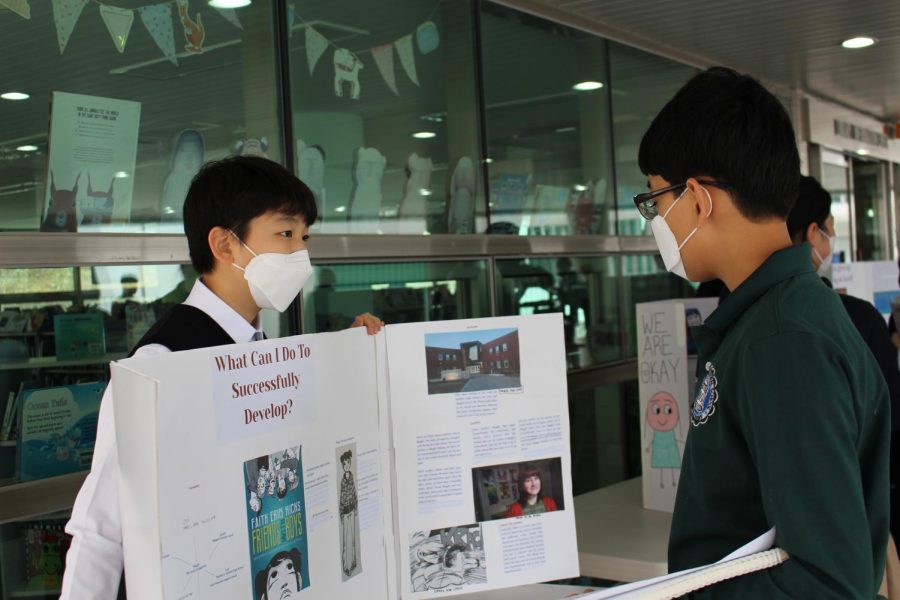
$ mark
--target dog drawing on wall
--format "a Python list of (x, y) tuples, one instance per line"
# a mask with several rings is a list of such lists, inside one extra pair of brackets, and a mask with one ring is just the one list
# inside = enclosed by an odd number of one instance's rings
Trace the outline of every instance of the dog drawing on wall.
[(50, 197), (46, 214), (41, 226), (41, 231), (56, 232), (77, 232), (77, 225), (75, 212), (80, 174), (76, 178), (71, 190), (58, 189), (55, 185), (55, 181), (52, 169), (50, 173), (51, 180)]
[(343, 83), (347, 81), (350, 85), (350, 97), (355, 100), (360, 98), (359, 71), (364, 68), (362, 61), (348, 49), (341, 48), (335, 51), (334, 56), (335, 77), (334, 82), (336, 97), (343, 97)]
[(81, 223), (94, 225), (103, 224), (110, 224), (114, 205), (113, 191), (115, 180), (115, 176), (111, 179), (108, 191), (95, 191), (92, 187), (91, 177), (89, 173), (88, 180), (88, 186), (87, 197), (83, 203)]
[(202, 18), (199, 12), (196, 15), (196, 22), (191, 19), (188, 13), (188, 5), (186, 0), (178, 0), (176, 3), (178, 7), (181, 22), (184, 29), (184, 35), (187, 43), (184, 47), (186, 51), (193, 53), (203, 53), (202, 47), (205, 37), (205, 29), (202, 23)]

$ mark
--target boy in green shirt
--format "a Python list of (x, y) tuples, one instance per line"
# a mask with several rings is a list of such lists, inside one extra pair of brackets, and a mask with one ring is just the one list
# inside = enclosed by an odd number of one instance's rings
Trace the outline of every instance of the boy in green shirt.
[(731, 292), (705, 324), (692, 330), (699, 352), (700, 375), (690, 413), (692, 426), (686, 443), (669, 544), (669, 569), (674, 571), (712, 563), (775, 526), (776, 544), (791, 556), (783, 565), (705, 588), (698, 598), (874, 598), (883, 575), (888, 531), (888, 455), (890, 428), (889, 395), (878, 367), (837, 298), (814, 273), (808, 245), (793, 246), (785, 223), (798, 192), (799, 160), (791, 122), (780, 102), (754, 79), (724, 68), (711, 68), (690, 80), (660, 112), (640, 142), (639, 161), (650, 191), (635, 197), (635, 204), (651, 226), (667, 270), (693, 281), (722, 280)]

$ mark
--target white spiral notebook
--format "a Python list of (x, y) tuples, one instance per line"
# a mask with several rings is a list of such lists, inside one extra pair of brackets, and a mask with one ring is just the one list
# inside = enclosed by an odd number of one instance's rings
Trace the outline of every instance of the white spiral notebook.
[(601, 591), (576, 596), (577, 600), (599, 600), (603, 599), (630, 600), (659, 600), (678, 597), (723, 581), (776, 566), (789, 559), (788, 553), (779, 548), (773, 548), (775, 537), (775, 527), (715, 563), (654, 578), (635, 582)]

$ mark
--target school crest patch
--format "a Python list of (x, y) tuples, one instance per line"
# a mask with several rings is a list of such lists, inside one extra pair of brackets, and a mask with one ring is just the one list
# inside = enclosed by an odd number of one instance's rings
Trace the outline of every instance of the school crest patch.
[(702, 382), (697, 395), (691, 407), (691, 422), (693, 426), (699, 426), (705, 424), (716, 411), (716, 404), (718, 399), (717, 382), (715, 367), (711, 362), (707, 362), (705, 366), (706, 374)]

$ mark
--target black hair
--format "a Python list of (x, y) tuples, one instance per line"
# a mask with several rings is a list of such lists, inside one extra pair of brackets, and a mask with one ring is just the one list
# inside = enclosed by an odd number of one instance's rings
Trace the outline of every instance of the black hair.
[(267, 599), (267, 581), (270, 570), (285, 560), (290, 560), (294, 566), (295, 575), (297, 579), (297, 589), (302, 589), (301, 573), (302, 567), (302, 554), (297, 548), (293, 548), (288, 551), (282, 551), (277, 553), (269, 562), (266, 567), (257, 572), (255, 579), (255, 595), (258, 600)]
[(800, 172), (798, 151), (790, 118), (778, 99), (753, 78), (723, 67), (713, 67), (695, 76), (684, 85), (656, 116), (641, 141), (638, 158), (640, 169), (646, 175), (658, 175), (673, 185), (685, 182), (688, 178), (704, 175), (728, 185), (735, 204), (742, 215), (755, 222), (771, 218), (786, 219), (796, 196)]
[(343, 453), (342, 453), (340, 457), (340, 461), (342, 464), (346, 462), (350, 462), (352, 458), (352, 450), (348, 450)]
[(790, 236), (796, 242), (806, 241), (806, 230), (810, 223), (814, 223), (824, 230), (826, 220), (831, 211), (831, 196), (814, 177), (801, 176), (797, 198), (795, 203), (787, 220), (787, 225)]
[(314, 196), (307, 186), (282, 166), (268, 159), (254, 156), (236, 156), (205, 164), (193, 179), (185, 199), (183, 215), (184, 227), (193, 266), (198, 274), (210, 273), (215, 264), (208, 240), (209, 232), (216, 226), (230, 229), (242, 240), (251, 220), (266, 213), (279, 212), (292, 216), (300, 216), (309, 227), (318, 217)]

